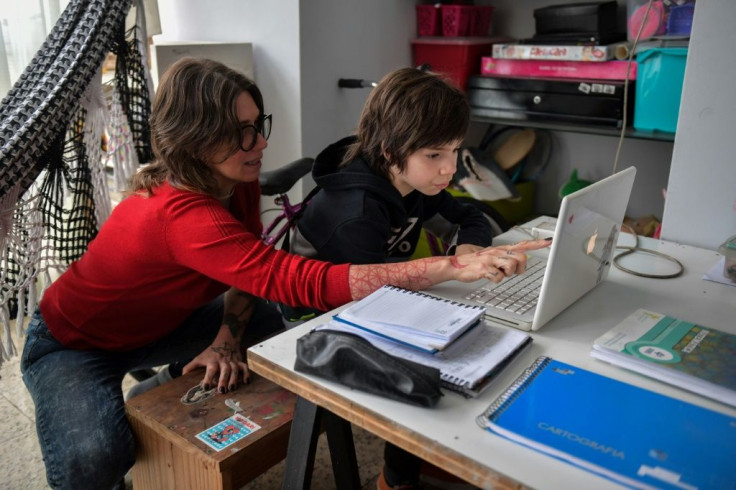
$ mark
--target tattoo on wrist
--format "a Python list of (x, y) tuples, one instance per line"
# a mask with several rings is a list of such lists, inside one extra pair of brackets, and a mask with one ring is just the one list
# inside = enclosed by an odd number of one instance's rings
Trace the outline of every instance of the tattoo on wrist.
[(227, 342), (217, 346), (211, 346), (211, 350), (225, 358), (230, 358), (235, 353), (235, 349)]
[(226, 314), (223, 319), (223, 324), (227, 325), (231, 335), (236, 339), (244, 330), (247, 322), (240, 320), (237, 315), (233, 314)]
[(467, 267), (468, 266), (460, 264), (456, 256), (450, 256), (450, 262), (453, 268), (460, 269)]

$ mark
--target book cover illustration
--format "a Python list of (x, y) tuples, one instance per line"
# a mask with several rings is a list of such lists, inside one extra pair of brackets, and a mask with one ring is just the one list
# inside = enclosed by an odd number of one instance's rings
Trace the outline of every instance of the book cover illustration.
[(549, 358), (540, 358), (500, 397), (478, 419), (479, 424), (491, 432), (543, 453), (633, 488), (696, 489), (736, 489), (736, 418), (646, 390)]
[[(616, 364), (656, 377), (656, 373), (660, 372), (664, 376), (679, 378), (681, 387), (697, 391), (689, 383), (709, 382), (714, 390), (725, 389), (731, 392), (729, 398), (716, 397), (722, 401), (736, 406), (736, 336), (719, 330), (640, 308), (604, 335), (595, 341), (592, 355), (613, 363), (613, 355), (617, 358)], [(673, 381), (660, 378), (665, 381)]]
[(492, 53), (493, 58), (506, 59), (549, 60), (592, 62), (600, 62), (615, 59), (625, 59), (628, 54), (628, 45), (624, 43), (607, 45), (548, 45), (526, 44), (493, 44)]

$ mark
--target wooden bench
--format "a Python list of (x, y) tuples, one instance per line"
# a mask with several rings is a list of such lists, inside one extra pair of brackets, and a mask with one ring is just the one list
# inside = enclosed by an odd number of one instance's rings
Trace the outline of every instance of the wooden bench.
[[(131, 399), (126, 404), (126, 412), (136, 438), (137, 447), (136, 462), (132, 470), (133, 488), (137, 490), (173, 490), (238, 489), (285, 458), (296, 396), (264, 378), (253, 374), (249, 385), (239, 387), (235, 392), (223, 394), (216, 393), (205, 399), (189, 404), (182, 403), (182, 397), (189, 393), (190, 401), (198, 399), (191, 389), (199, 384), (203, 375), (202, 370), (183, 376)], [(234, 410), (225, 403), (228, 398), (238, 403), (243, 415), (261, 427), (218, 452), (195, 436), (234, 415)]]

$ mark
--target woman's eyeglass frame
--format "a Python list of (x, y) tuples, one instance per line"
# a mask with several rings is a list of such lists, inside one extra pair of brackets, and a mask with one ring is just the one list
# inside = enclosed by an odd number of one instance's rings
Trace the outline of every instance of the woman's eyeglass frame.
[[(256, 135), (261, 134), (267, 141), (270, 135), (272, 124), (272, 114), (267, 114), (258, 118), (258, 120), (253, 124), (249, 124), (241, 126), (241, 133), (242, 135), (240, 144), (240, 148), (245, 152), (251, 151), (255, 146), (258, 139)], [(249, 145), (244, 144), (246, 137), (250, 137), (249, 135), (253, 135)]]

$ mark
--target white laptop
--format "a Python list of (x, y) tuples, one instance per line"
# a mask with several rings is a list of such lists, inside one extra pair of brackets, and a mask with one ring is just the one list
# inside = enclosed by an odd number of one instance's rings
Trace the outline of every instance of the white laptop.
[(485, 318), (488, 322), (527, 330), (537, 330), (605, 279), (610, 268), (618, 236), (628, 203), (636, 171), (635, 167), (630, 167), (615, 174), (564, 197), (562, 201), (555, 228), (551, 248), (538, 251), (530, 251), (526, 273), (508, 278), (498, 284), (485, 280), (472, 283), (446, 282), (427, 289), (428, 293), (452, 300), (475, 305), (486, 305)]

